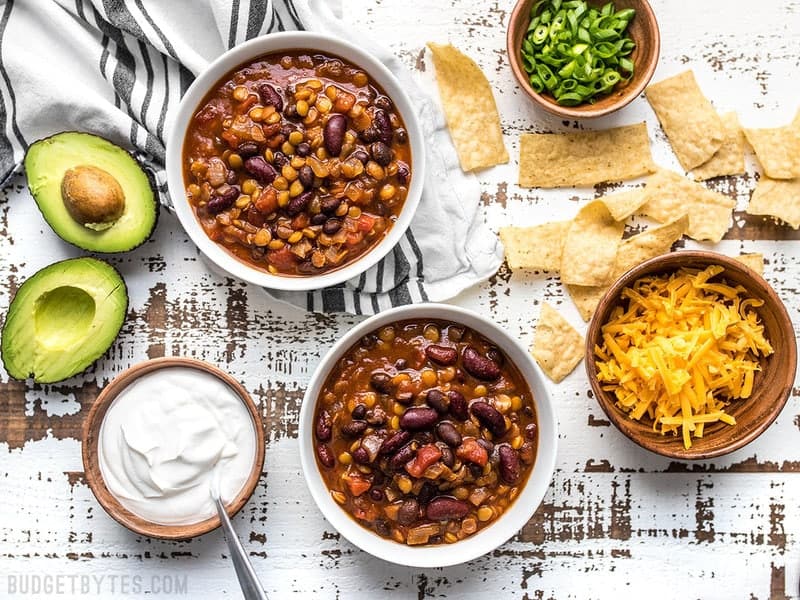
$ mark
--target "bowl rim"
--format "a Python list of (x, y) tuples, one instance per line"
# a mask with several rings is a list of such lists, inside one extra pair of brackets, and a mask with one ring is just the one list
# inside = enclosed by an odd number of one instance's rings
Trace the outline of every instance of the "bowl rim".
[[(555, 406), (548, 393), (540, 370), (528, 353), (509, 333), (489, 319), (473, 311), (447, 304), (425, 303), (398, 307), (379, 313), (362, 322), (342, 336), (325, 354), (315, 369), (305, 393), (300, 413), (299, 430), (301, 464), (306, 484), (319, 509), (330, 524), (350, 542), (376, 557), (393, 563), (414, 567), (443, 567), (463, 563), (488, 553), (513, 537), (529, 520), (540, 505), (552, 482), (557, 452), (558, 428)], [(536, 459), (528, 479), (509, 509), (491, 525), (473, 535), (453, 544), (425, 546), (410, 546), (382, 538), (356, 522), (332, 499), (319, 471), (315, 458), (313, 435), (313, 418), (320, 390), (335, 363), (359, 338), (380, 326), (406, 319), (427, 319), (451, 320), (471, 328), (498, 345), (519, 369), (532, 391), (536, 408), (539, 434)]]
[(257, 407), (244, 387), (232, 376), (214, 365), (194, 358), (178, 357), (161, 357), (140, 362), (123, 371), (104, 387), (92, 405), (83, 425), (81, 451), (86, 481), (98, 502), (109, 516), (123, 526), (138, 534), (165, 540), (179, 540), (197, 537), (220, 527), (220, 517), (216, 515), (195, 523), (179, 525), (169, 525), (152, 522), (125, 508), (107, 487), (100, 468), (98, 447), (101, 428), (106, 413), (120, 393), (140, 377), (161, 369), (178, 367), (196, 369), (213, 375), (229, 386), (245, 405), (252, 419), (256, 438), (255, 457), (249, 476), (234, 499), (226, 505), (226, 511), (231, 518), (243, 507), (252, 495), (262, 473), (265, 457), (265, 433)]
[[(771, 309), (779, 324), (779, 329), (794, 332), (793, 325), (785, 305), (771, 285), (759, 274), (734, 258), (709, 250), (682, 250), (666, 253), (650, 259), (628, 270), (614, 282), (601, 299), (587, 329), (584, 360), (586, 373), (595, 399), (609, 419), (624, 436), (641, 447), (656, 454), (683, 461), (695, 461), (706, 460), (726, 455), (744, 447), (762, 434), (776, 419), (788, 401), (797, 367), (797, 349), (796, 342), (787, 346), (787, 354), (783, 360), (789, 361), (791, 373), (790, 381), (780, 392), (764, 418), (753, 427), (745, 429), (742, 435), (733, 439), (729, 444), (703, 452), (684, 449), (678, 437), (675, 444), (669, 446), (649, 444), (646, 438), (636, 435), (628, 426), (629, 418), (619, 410), (600, 387), (594, 367), (594, 341), (598, 336), (602, 326), (601, 315), (607, 307), (613, 306), (622, 289), (640, 277), (650, 273), (659, 272), (657, 268), (669, 260), (680, 260), (711, 264), (719, 264), (727, 269), (738, 270), (749, 278), (753, 285), (747, 287), (765, 301), (765, 308)], [(678, 267), (664, 267), (663, 272), (675, 271)]]
[(642, 93), (651, 80), (657, 67), (660, 55), (661, 41), (660, 30), (656, 16), (648, 0), (636, 0), (639, 4), (651, 31), (654, 50), (653, 59), (648, 61), (639, 82), (635, 85), (625, 88), (625, 93), (614, 103), (604, 108), (597, 109), (590, 104), (584, 104), (577, 107), (562, 106), (546, 101), (542, 95), (533, 90), (523, 72), (518, 55), (519, 49), (515, 43), (513, 34), (516, 29), (515, 24), (528, 17), (524, 14), (523, 7), (532, 0), (517, 0), (510, 16), (506, 32), (506, 46), (508, 61), (514, 76), (523, 92), (538, 106), (553, 115), (578, 119), (593, 119), (608, 115), (617, 111), (628, 105)]
[[(182, 226), (200, 252), (219, 268), (241, 280), (270, 289), (289, 291), (310, 291), (340, 284), (361, 274), (384, 258), (402, 240), (414, 217), (421, 198), (425, 178), (426, 158), (426, 139), (413, 104), (401, 83), (379, 59), (364, 49), (336, 36), (308, 31), (286, 31), (262, 35), (231, 48), (215, 59), (196, 78), (183, 96), (170, 121), (166, 147), (166, 169), (169, 197), (173, 208)], [(336, 55), (362, 68), (390, 97), (405, 123), (412, 156), (412, 172), (407, 195), (402, 209), (396, 221), (380, 241), (352, 262), (334, 270), (319, 275), (305, 276), (284, 276), (257, 269), (235, 257), (207, 236), (186, 199), (182, 167), (183, 146), (188, 125), (196, 109), (209, 90), (228, 72), (262, 55), (300, 49), (317, 51)]]

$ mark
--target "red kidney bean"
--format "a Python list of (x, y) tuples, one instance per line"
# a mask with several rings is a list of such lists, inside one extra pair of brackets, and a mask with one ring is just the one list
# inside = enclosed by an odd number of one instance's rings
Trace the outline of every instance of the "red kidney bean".
[(249, 158), (259, 153), (259, 149), (258, 145), (254, 142), (243, 142), (237, 146), (237, 151), (243, 159)]
[(403, 185), (407, 184), (410, 174), (410, 170), (406, 164), (399, 162), (398, 165), (397, 177), (399, 182)]
[(390, 533), (390, 527), (385, 519), (378, 519), (373, 522), (374, 531), (383, 537), (389, 537)]
[(435, 363), (445, 366), (453, 365), (457, 361), (458, 355), (457, 350), (452, 347), (437, 345), (428, 345), (425, 349), (425, 353), (428, 359)]
[(332, 468), (335, 463), (335, 459), (331, 450), (327, 445), (322, 443), (317, 445), (317, 454), (319, 461), (324, 467), (328, 468)]
[(397, 471), (403, 469), (405, 465), (415, 457), (416, 451), (410, 442), (398, 450), (389, 460), (389, 467), (393, 470)]
[(406, 359), (402, 358), (400, 358), (395, 361), (395, 368), (399, 371), (406, 369), (408, 367), (408, 363)]
[(355, 158), (361, 162), (362, 164), (366, 164), (369, 160), (369, 154), (363, 150), (355, 150), (350, 156)]
[(361, 141), (368, 144), (374, 142), (378, 140), (380, 136), (377, 128), (373, 126), (369, 126), (363, 130), (359, 133), (359, 137)]
[(427, 392), (425, 402), (433, 408), (441, 415), (446, 414), (448, 410), (449, 404), (448, 399), (441, 390), (436, 389), (432, 389)]
[(301, 157), (306, 157), (311, 154), (311, 145), (307, 142), (302, 142), (296, 146), (295, 151), (296, 154)]
[(372, 371), (370, 378), (370, 385), (378, 392), (387, 394), (391, 392), (392, 386), (391, 382), (392, 378), (386, 373), (382, 371)]
[(501, 374), (500, 368), (496, 362), (487, 357), (483, 356), (472, 346), (467, 346), (463, 352), (462, 357), (463, 365), (467, 372), (478, 379), (490, 381), (498, 379)]
[(453, 424), (448, 421), (442, 421), (436, 426), (436, 431), (440, 439), (451, 447), (456, 447), (460, 445), (462, 441), (462, 437)]
[(525, 426), (524, 433), (525, 437), (530, 440), (535, 440), (537, 435), (537, 427), (535, 423), (530, 423)]
[(354, 461), (358, 464), (362, 464), (365, 465), (371, 463), (368, 451), (360, 446), (351, 452)]
[(289, 164), (290, 160), (284, 153), (279, 151), (279, 152), (274, 153), (273, 159), (273, 163), (278, 169), (282, 169), (286, 164)]
[(469, 513), (470, 509), (469, 504), (450, 496), (439, 496), (432, 499), (428, 504), (426, 510), (426, 517), (432, 521), (440, 521), (463, 518)]
[(468, 404), (463, 394), (456, 390), (448, 390), (449, 407), (449, 411), (452, 416), (457, 419), (463, 421), (469, 418), (468, 409)]
[(328, 196), (321, 200), (321, 211), (326, 214), (330, 215), (335, 213), (341, 203), (340, 199), (332, 196)]
[(492, 442), (481, 437), (480, 437), (475, 441), (480, 445), (486, 450), (488, 455), (491, 455), (495, 447), (495, 446)]
[(411, 392), (400, 392), (396, 393), (394, 397), (397, 402), (404, 405), (408, 405), (412, 402), (414, 398), (414, 394)]
[(383, 491), (379, 488), (372, 488), (369, 493), (370, 497), (373, 501), (378, 502), (382, 501), (384, 497)]
[(533, 464), (535, 460), (535, 447), (533, 443), (525, 441), (522, 445), (519, 452), (519, 455), (522, 462), (528, 465)]
[(399, 128), (395, 130), (395, 134), (397, 142), (401, 144), (405, 144), (408, 140), (408, 136), (407, 131), (403, 128)]
[(234, 170), (230, 169), (229, 169), (226, 174), (226, 181), (229, 185), (233, 185), (237, 182), (238, 178), (237, 174)]
[(375, 100), (375, 106), (380, 109), (387, 111), (391, 110), (392, 106), (392, 102), (387, 96), (383, 95), (379, 95)]
[(411, 439), (411, 434), (407, 431), (402, 430), (397, 432), (383, 442), (380, 448), (379, 453), (382, 455), (387, 455), (392, 454)]
[(521, 470), (519, 458), (516, 451), (510, 446), (506, 444), (499, 445), (499, 471), (501, 479), (506, 483), (512, 485), (516, 483), (519, 479)]
[(206, 209), (212, 214), (216, 214), (231, 207), (236, 199), (238, 198), (240, 192), (238, 186), (230, 186), (226, 184), (226, 185), (219, 188), (206, 205)]
[(342, 221), (337, 218), (328, 218), (324, 223), (323, 228), (323, 232), (328, 235), (332, 235), (338, 232), (342, 225)]
[(413, 431), (419, 431), (432, 428), (438, 419), (438, 414), (434, 409), (425, 407), (413, 407), (406, 410), (400, 418), (399, 423), (402, 429)]
[(388, 166), (391, 162), (393, 157), (393, 153), (389, 146), (380, 141), (376, 141), (370, 147), (370, 151), (375, 161), (380, 165), (384, 167)]
[(503, 415), (488, 403), (484, 401), (475, 401), (470, 406), (470, 412), (478, 419), (480, 423), (490, 431), (495, 438), (501, 438), (506, 432), (506, 424)]
[(419, 516), (419, 502), (415, 499), (407, 499), (403, 501), (397, 514), (397, 521), (402, 525), (408, 526), (415, 522)]
[(381, 109), (377, 109), (374, 114), (373, 121), (374, 125), (378, 132), (380, 141), (388, 147), (391, 145), (393, 136), (393, 131), (390, 119), (385, 110)]
[(298, 196), (289, 200), (289, 202), (286, 206), (286, 211), (289, 216), (296, 216), (305, 210), (313, 199), (314, 193), (313, 191), (306, 191)]
[(441, 460), (443, 464), (449, 468), (453, 467), (455, 463), (455, 456), (453, 452), (449, 447), (444, 444), (439, 443), (442, 444), (439, 446), (442, 452), (442, 456)]
[(259, 85), (258, 90), (263, 106), (274, 106), (277, 112), (282, 112), (284, 104), (282, 97), (278, 89), (267, 83), (263, 83)]
[(310, 225), (321, 225), (325, 223), (328, 218), (324, 213), (317, 213), (310, 218)]
[(366, 415), (367, 411), (367, 407), (363, 404), (357, 404), (353, 409), (351, 415), (353, 419), (364, 419)]
[(310, 166), (304, 165), (299, 169), (298, 174), (298, 179), (303, 186), (307, 189), (312, 187), (314, 182), (314, 175), (313, 171)]
[(348, 423), (342, 426), (341, 430), (344, 435), (350, 437), (357, 437), (361, 435), (367, 428), (368, 424), (362, 420), (353, 420)]
[(486, 355), (487, 357), (501, 367), (505, 361), (505, 357), (499, 349), (495, 347), (491, 347), (487, 350)]
[(332, 418), (330, 414), (327, 410), (323, 409), (319, 414), (315, 430), (317, 439), (322, 442), (326, 442), (330, 440), (332, 435)]
[(249, 158), (244, 161), (244, 166), (245, 170), (262, 184), (268, 184), (272, 183), (278, 174), (274, 167), (270, 164), (262, 157), (257, 155)]
[(323, 133), (325, 148), (332, 157), (338, 157), (341, 152), (347, 127), (347, 120), (345, 116), (337, 113), (330, 116), (325, 125)]

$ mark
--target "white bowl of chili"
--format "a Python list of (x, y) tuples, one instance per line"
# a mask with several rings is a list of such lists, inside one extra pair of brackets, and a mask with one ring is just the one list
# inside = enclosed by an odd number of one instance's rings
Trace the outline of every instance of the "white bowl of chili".
[(180, 222), (200, 251), (221, 269), (245, 281), (268, 288), (295, 291), (318, 289), (338, 284), (357, 276), (378, 262), (401, 240), (412, 220), (422, 192), (425, 160), (424, 138), (413, 107), (401, 84), (379, 60), (356, 46), (338, 38), (311, 32), (281, 32), (250, 40), (219, 56), (190, 86), (177, 109), (167, 141), (166, 166), (170, 197)]
[[(516, 534), (531, 518), (549, 488), (555, 464), (558, 420), (539, 371), (529, 354), (502, 327), (471, 311), (441, 303), (398, 307), (373, 316), (347, 332), (325, 355), (311, 377), (301, 409), (299, 430), (301, 463), (309, 490), (324, 516), (345, 538), (368, 553), (390, 562), (417, 567), (441, 567), (466, 562), (492, 551)], [(501, 421), (492, 421), (492, 410), (501, 415)]]

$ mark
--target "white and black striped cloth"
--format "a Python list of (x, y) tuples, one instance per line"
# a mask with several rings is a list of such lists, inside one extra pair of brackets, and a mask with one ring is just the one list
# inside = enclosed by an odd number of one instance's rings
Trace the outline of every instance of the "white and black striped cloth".
[(77, 130), (96, 133), (133, 150), (154, 174), (163, 203), (168, 204), (164, 170), (164, 134), (170, 123), (170, 114), (195, 76), (215, 57), (238, 43), (270, 32), (300, 28), (327, 32), (355, 42), (380, 58), (402, 81), (416, 105), (429, 149), (425, 190), (415, 218), (407, 234), (388, 256), (360, 277), (339, 286), (308, 293), (289, 293), (267, 290), (273, 297), (313, 311), (371, 314), (393, 306), (415, 302), (445, 300), (495, 273), (502, 259), (502, 249), (494, 234), (487, 229), (478, 212), (479, 192), (475, 178), (461, 172), (440, 111), (432, 97), (423, 91), (396, 57), (356, 32), (339, 19), (338, 0), (77, 0), (0, 0), (0, 186), (20, 167), (26, 148), (34, 141), (60, 131)]

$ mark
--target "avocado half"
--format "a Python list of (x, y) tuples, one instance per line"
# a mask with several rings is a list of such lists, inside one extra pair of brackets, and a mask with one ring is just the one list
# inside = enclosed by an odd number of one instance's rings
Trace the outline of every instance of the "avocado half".
[(125, 150), (98, 136), (77, 132), (65, 132), (37, 141), (29, 147), (24, 162), (30, 190), (44, 218), (59, 237), (80, 248), (94, 252), (111, 253), (132, 250), (148, 239), (157, 224), (158, 206), (152, 181), (136, 160)]
[(121, 276), (112, 266), (101, 260), (86, 257), (62, 261), (43, 268), (25, 281), (18, 290), (10, 305), (2, 331), (1, 352), (3, 363), (10, 376), (22, 380), (32, 376), (35, 382), (48, 383), (60, 381), (81, 372), (106, 352), (118, 334), (126, 315), (128, 302), (127, 289)]

